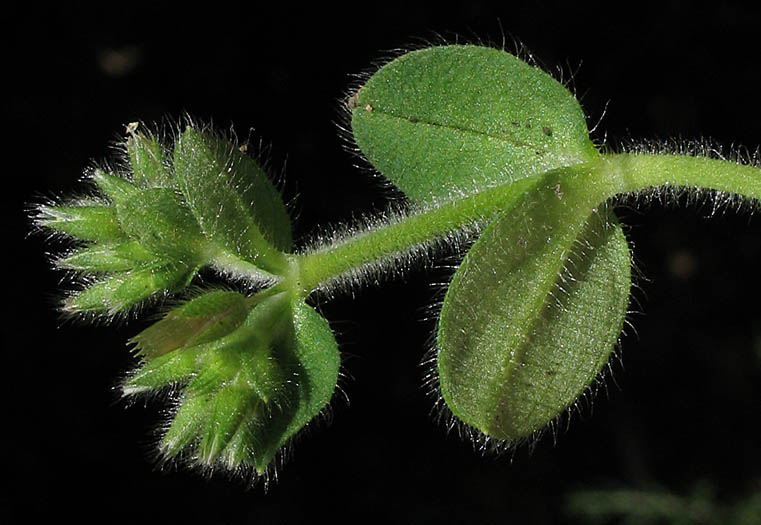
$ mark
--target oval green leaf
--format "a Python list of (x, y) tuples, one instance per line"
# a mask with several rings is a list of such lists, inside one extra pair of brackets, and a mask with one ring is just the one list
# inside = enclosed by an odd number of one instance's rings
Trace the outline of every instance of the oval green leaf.
[(592, 384), (605, 365), (621, 331), (628, 306), (631, 264), (626, 238), (611, 211), (587, 197), (588, 178), (563, 171), (550, 174), (514, 208), (493, 220), (467, 255), (455, 275), (444, 300), (437, 339), (440, 386), (444, 401), (456, 417), (488, 436), (509, 442), (532, 436), (560, 414)]
[(415, 202), (422, 203), (470, 194), (490, 186), (507, 183), (564, 166), (574, 165), (594, 158), (599, 154), (589, 138), (584, 114), (574, 95), (548, 74), (501, 50), (469, 45), (455, 45), (429, 48), (408, 53), (387, 64), (374, 74), (352, 99), (352, 128), (357, 145), (371, 163)]

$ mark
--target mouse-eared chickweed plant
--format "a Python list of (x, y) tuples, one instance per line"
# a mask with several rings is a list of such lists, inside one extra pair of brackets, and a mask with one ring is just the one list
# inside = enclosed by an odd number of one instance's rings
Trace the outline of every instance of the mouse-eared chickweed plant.
[[(327, 297), (418, 258), (433, 258), (438, 248), (468, 248), (448, 287), (440, 311), (430, 378), (440, 405), (465, 432), (484, 448), (514, 444), (537, 436), (597, 383), (623, 328), (630, 298), (631, 260), (628, 243), (612, 209), (617, 200), (633, 195), (704, 190), (718, 201), (761, 199), (761, 173), (756, 166), (703, 155), (651, 151), (601, 152), (590, 139), (584, 114), (572, 92), (545, 72), (502, 50), (471, 45), (446, 45), (409, 52), (380, 67), (346, 102), (354, 140), (361, 154), (406, 197), (403, 210), (385, 214), (368, 225), (295, 247), (287, 207), (262, 167), (227, 138), (191, 123), (168, 142), (134, 124), (127, 127), (119, 169), (93, 169), (91, 196), (35, 206), (36, 225), (74, 240), (72, 249), (56, 258), (54, 266), (72, 273), (82, 285), (62, 302), (62, 311), (89, 319), (113, 319), (154, 299), (173, 295), (178, 302), (160, 320), (130, 339), (141, 362), (120, 385), (127, 398), (162, 393), (171, 403), (170, 417), (162, 429), (159, 446), (162, 457), (214, 470), (235, 471), (265, 479), (283, 447), (326, 408), (335, 392), (340, 366), (339, 349), (327, 320), (311, 305), (319, 294)], [(190, 286), (205, 266), (231, 281), (227, 287)]]

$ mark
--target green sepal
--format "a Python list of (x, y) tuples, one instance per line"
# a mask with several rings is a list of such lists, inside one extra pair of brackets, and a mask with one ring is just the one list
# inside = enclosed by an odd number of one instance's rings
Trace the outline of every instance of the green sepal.
[(185, 450), (193, 452), (204, 422), (203, 415), (208, 413), (213, 402), (213, 393), (203, 395), (186, 395), (181, 398), (171, 424), (162, 438), (160, 448), (165, 457), (170, 458), (175, 457)]
[(174, 166), (181, 190), (207, 238), (228, 252), (250, 262), (271, 273), (280, 273), (287, 266), (282, 251), (290, 250), (292, 242), (290, 220), (281, 197), (264, 172), (254, 161), (241, 153), (232, 143), (203, 133), (189, 126), (182, 134), (175, 145)]
[(98, 169), (94, 172), (92, 177), (98, 187), (114, 204), (118, 204), (124, 201), (137, 192), (138, 188), (130, 181), (120, 176), (107, 173), (102, 170)]
[(235, 330), (246, 318), (252, 305), (242, 294), (233, 291), (215, 290), (204, 294), (191, 300), (169, 312), (165, 317), (140, 333), (131, 340), (139, 354), (151, 359), (180, 348), (184, 349), (217, 340)]
[(144, 248), (137, 241), (127, 241), (122, 243), (114, 245), (98, 243), (76, 251), (58, 260), (57, 264), (58, 268), (94, 273), (127, 271), (153, 260), (155, 256)]
[(174, 190), (165, 188), (151, 188), (137, 191), (116, 205), (117, 215), (123, 230), (153, 253), (190, 265), (203, 265), (208, 244), (191, 212), (183, 201), (181, 195)]
[(126, 379), (122, 386), (122, 393), (127, 396), (159, 390), (179, 384), (185, 384), (191, 378), (198, 368), (198, 361), (203, 351), (203, 347), (198, 346), (190, 348), (183, 348), (179, 351), (169, 352), (150, 359), (145, 359), (141, 366)]
[(600, 204), (588, 173), (560, 170), (547, 175), (535, 190), (527, 192), (522, 201), (493, 221), (473, 246), (452, 280), (443, 304), (437, 338), (439, 378), (443, 399), (456, 417), (490, 437), (510, 441), (529, 437), (544, 428), (592, 385), (617, 342), (627, 311), (630, 286), (630, 257), (626, 239), (613, 214)]
[(130, 127), (126, 141), (126, 147), (133, 173), (134, 184), (141, 188), (166, 187), (172, 187), (176, 184), (174, 177), (166, 162), (165, 155), (162, 145), (155, 136), (145, 134)]
[(197, 268), (187, 266), (180, 263), (156, 263), (146, 266), (142, 266), (126, 272), (115, 273), (93, 284), (64, 301), (63, 310), (72, 313), (101, 313), (112, 315), (126, 310), (146, 299), (154, 295), (165, 292), (170, 293), (176, 292), (186, 287), (194, 275)]
[(226, 382), (215, 394), (210, 416), (205, 425), (198, 451), (199, 462), (211, 465), (224, 452), (223, 462), (232, 467), (231, 459), (248, 457), (250, 450), (260, 450), (262, 435), (271, 429), (259, 429), (267, 424), (270, 417), (281, 410), (282, 404), (288, 402), (287, 396), (290, 390), (287, 381), (293, 363), (278, 361), (277, 357), (271, 355), (269, 347), (262, 347), (259, 351), (240, 353), (240, 367), (233, 380)]
[(83, 241), (113, 243), (125, 240), (127, 236), (121, 228), (114, 206), (94, 205), (68, 205), (52, 206), (44, 205), (39, 207), (36, 222), (39, 226), (57, 231)]
[(243, 378), (238, 377), (215, 393), (209, 408), (209, 416), (205, 423), (197, 451), (198, 462), (207, 465), (212, 465), (224, 450), (228, 457), (235, 457), (239, 453), (235, 450), (225, 450), (238, 432), (246, 432), (247, 421), (260, 419), (266, 403), (261, 399), (251, 394), (250, 389)]
[(357, 145), (373, 166), (405, 193), (414, 202), (423, 203), (459, 197), (493, 186), (540, 174), (559, 167), (578, 164), (598, 155), (589, 137), (584, 114), (574, 95), (548, 74), (501, 50), (471, 45), (453, 45), (433, 47), (408, 53), (385, 65), (371, 77), (352, 99), (352, 129)]

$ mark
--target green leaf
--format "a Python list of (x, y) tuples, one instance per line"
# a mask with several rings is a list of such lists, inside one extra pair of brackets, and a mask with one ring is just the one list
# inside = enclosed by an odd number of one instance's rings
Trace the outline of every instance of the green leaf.
[(453, 279), (444, 301), (437, 338), (440, 384), (444, 401), (455, 416), (490, 437), (511, 441), (531, 436), (564, 411), (593, 382), (608, 359), (620, 333), (627, 310), (630, 285), (630, 258), (626, 240), (612, 213), (594, 197), (588, 173), (561, 170), (547, 175), (535, 191), (528, 192), (520, 203), (490, 224), (468, 254)]
[(206, 236), (225, 250), (250, 262), (269, 272), (280, 273), (285, 267), (285, 259), (278, 250), (289, 250), (292, 244), (290, 221), (281, 197), (264, 172), (254, 161), (241, 153), (232, 143), (207, 135), (188, 126), (175, 145), (174, 164), (180, 186), (191, 209)]
[(137, 191), (117, 204), (117, 216), (124, 231), (146, 248), (155, 254), (195, 266), (205, 263), (208, 242), (201, 232), (197, 222), (179, 194), (175, 190), (164, 188), (152, 188)]
[(471, 45), (433, 47), (408, 53), (387, 64), (372, 76), (353, 99), (352, 128), (357, 145), (371, 163), (415, 202), (423, 203), (466, 195), (493, 186), (540, 174), (559, 167), (578, 164), (597, 157), (598, 153), (590, 140), (583, 112), (575, 98), (564, 86), (542, 71), (503, 51)]

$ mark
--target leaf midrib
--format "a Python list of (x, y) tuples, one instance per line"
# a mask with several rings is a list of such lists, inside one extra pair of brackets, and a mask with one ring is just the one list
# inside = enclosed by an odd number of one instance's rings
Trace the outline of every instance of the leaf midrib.
[[(523, 149), (531, 150), (540, 155), (544, 155), (550, 152), (544, 145), (539, 145), (535, 146), (528, 142), (519, 140), (514, 137), (482, 131), (478, 131), (460, 126), (448, 125), (430, 121), (412, 116), (400, 116), (393, 113), (378, 109), (369, 104), (373, 109), (357, 108), (373, 115), (377, 114), (387, 118), (406, 122), (414, 125), (418, 124), (422, 124), (427, 126), (465, 133), (470, 135), (484, 137), (505, 142), (515, 147)], [(565, 148), (560, 151), (566, 151)]]

